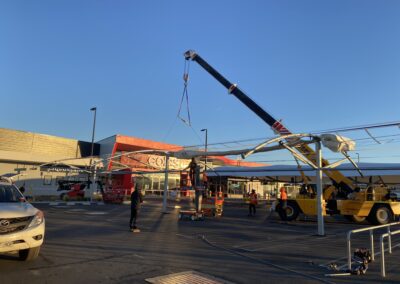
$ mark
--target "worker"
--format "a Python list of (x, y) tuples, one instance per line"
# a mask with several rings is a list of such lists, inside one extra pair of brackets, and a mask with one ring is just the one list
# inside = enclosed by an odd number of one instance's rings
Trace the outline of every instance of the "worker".
[(256, 210), (256, 206), (258, 203), (256, 191), (253, 188), (252, 190), (249, 197), (250, 197), (249, 206), (249, 216), (255, 216)]
[(285, 187), (281, 187), (280, 190), (280, 198), (279, 200), (281, 213), (281, 217), (285, 222), (287, 219), (286, 209), (287, 207), (287, 193)]
[(203, 194), (203, 187), (201, 186), (200, 171), (200, 166), (198, 165), (195, 157), (192, 157), (191, 161), (188, 166), (183, 170), (185, 170), (189, 169), (189, 175), (191, 183), (192, 188), (195, 190), (195, 196), (194, 200), (195, 204), (196, 212), (200, 212), (201, 210), (201, 206)]
[(208, 178), (206, 172), (207, 171), (204, 171), (202, 177), (202, 183), (204, 187), (203, 193), (203, 197), (206, 198), (209, 196), (211, 196), (211, 194), (209, 194), (209, 189)]
[(137, 184), (136, 185), (133, 189), (131, 195), (131, 209), (130, 224), (129, 222), (131, 232), (138, 232), (139, 230), (136, 225), (137, 220), (140, 207), (140, 206), (143, 201), (143, 197), (141, 191), (141, 185)]
[(189, 175), (191, 182), (192, 187), (195, 187), (197, 184), (199, 177), (197, 176), (199, 171), (197, 163), (195, 158), (193, 157), (188, 167), (189, 169)]

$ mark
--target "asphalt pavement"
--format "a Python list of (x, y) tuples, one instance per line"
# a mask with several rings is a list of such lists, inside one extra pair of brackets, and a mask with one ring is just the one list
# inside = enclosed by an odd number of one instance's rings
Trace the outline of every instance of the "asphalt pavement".
[[(169, 202), (168, 214), (163, 214), (161, 200), (149, 199), (144, 203), (140, 212), (138, 223), (141, 233), (131, 233), (128, 226), (130, 210), (129, 205), (61, 205), (39, 204), (35, 206), (44, 211), (46, 219), (46, 232), (45, 241), (38, 259), (31, 262), (21, 262), (12, 254), (0, 256), (0, 283), (147, 283), (146, 279), (188, 271), (194, 271), (217, 278), (222, 283), (304, 283), (400, 283), (399, 271), (400, 249), (396, 247), (386, 259), (387, 268), (385, 280), (380, 277), (379, 255), (376, 262), (371, 263), (365, 275), (326, 277), (325, 274), (337, 273), (327, 268), (332, 262), (342, 267), (346, 262), (346, 234), (349, 230), (366, 226), (347, 222), (339, 218), (327, 218), (325, 224), (326, 237), (317, 236), (317, 222), (310, 218), (288, 223), (281, 222), (275, 214), (270, 214), (265, 208), (259, 207), (255, 217), (247, 217), (247, 206), (225, 204), (223, 217), (207, 218), (203, 221), (178, 220), (179, 209), (175, 205), (187, 208), (193, 206), (188, 202)], [(368, 233), (357, 237), (354, 241), (354, 248), (368, 246)], [(393, 244), (400, 244), (400, 238), (393, 238)]]

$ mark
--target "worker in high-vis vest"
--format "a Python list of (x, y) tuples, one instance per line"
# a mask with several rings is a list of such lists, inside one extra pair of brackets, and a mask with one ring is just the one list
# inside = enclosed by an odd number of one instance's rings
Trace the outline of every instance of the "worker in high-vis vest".
[(279, 200), (281, 213), (282, 218), (285, 222), (287, 219), (286, 209), (287, 207), (287, 195), (285, 187), (281, 187), (280, 190), (280, 196)]
[(255, 216), (256, 210), (256, 206), (258, 203), (256, 191), (253, 189), (249, 197), (250, 197), (249, 208), (249, 216)]

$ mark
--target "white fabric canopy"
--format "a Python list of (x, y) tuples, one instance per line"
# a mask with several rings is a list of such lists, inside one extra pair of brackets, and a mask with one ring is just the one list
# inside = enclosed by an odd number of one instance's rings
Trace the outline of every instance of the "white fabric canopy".
[[(207, 171), (207, 176), (218, 176), (241, 177), (249, 178), (253, 177), (260, 178), (267, 178), (276, 179), (282, 181), (290, 181), (294, 177), (297, 181), (301, 181), (301, 174), (296, 165), (273, 165), (275, 166), (253, 167), (218, 167)], [(373, 183), (381, 177), (384, 182), (391, 183), (400, 183), (400, 163), (392, 163), (388, 164), (384, 163), (359, 163), (358, 166), (364, 176), (363, 179), (352, 164), (343, 164), (334, 169), (339, 170), (344, 176), (351, 178), (357, 178), (358, 181), (367, 183), (369, 181), (369, 177), (372, 177)], [(314, 180), (316, 171), (308, 166), (302, 166), (301, 168), (306, 176), (307, 176)], [(325, 174), (323, 178), (327, 178)]]

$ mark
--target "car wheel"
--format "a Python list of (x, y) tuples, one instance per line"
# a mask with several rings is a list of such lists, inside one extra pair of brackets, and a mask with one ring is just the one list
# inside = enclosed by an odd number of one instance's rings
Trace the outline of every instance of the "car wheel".
[(389, 208), (383, 205), (378, 205), (374, 208), (373, 208), (368, 219), (372, 222), (371, 223), (378, 225), (383, 225), (391, 222), (395, 219), (394, 218), (393, 214)]
[(288, 202), (286, 208), (286, 220), (285, 220), (285, 216), (283, 214), (281, 205), (279, 203), (276, 209), (279, 215), (282, 220), (287, 221), (293, 221), (297, 219), (300, 212), (299, 208), (296, 203)]
[(20, 250), (19, 253), (19, 259), (23, 261), (30, 261), (35, 259), (39, 256), (40, 248), (42, 247), (38, 246), (40, 247), (36, 247), (28, 249)]
[(300, 212), (298, 206), (296, 204), (288, 203), (286, 209), (286, 213), (287, 221), (291, 221), (296, 220)]

